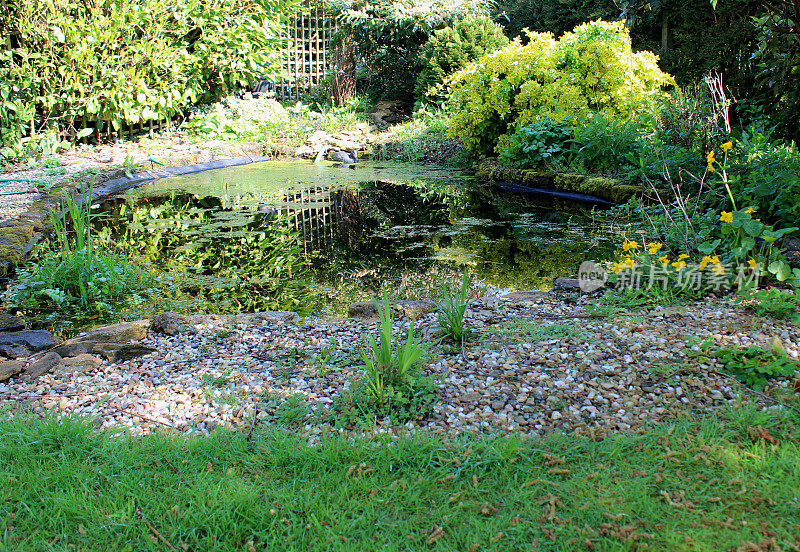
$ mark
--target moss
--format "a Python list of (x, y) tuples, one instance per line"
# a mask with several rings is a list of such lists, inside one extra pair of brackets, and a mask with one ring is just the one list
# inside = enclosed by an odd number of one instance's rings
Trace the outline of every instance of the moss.
[(571, 191), (580, 191), (583, 182), (588, 178), (584, 175), (573, 173), (562, 173), (555, 176), (554, 181), (555, 187), (560, 190)]
[(626, 203), (630, 198), (642, 194), (642, 189), (637, 186), (625, 184), (613, 179), (601, 177), (591, 177), (584, 180), (577, 191), (595, 196), (618, 203)]
[(12, 223), (12, 225), (0, 227), (0, 264), (18, 264), (22, 259), (25, 247), (33, 238), (36, 232), (35, 228), (32, 224), (18, 223)]

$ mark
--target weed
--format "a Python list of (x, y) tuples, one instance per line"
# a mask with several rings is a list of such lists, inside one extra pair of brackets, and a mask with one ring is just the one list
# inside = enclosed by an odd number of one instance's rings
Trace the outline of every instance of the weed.
[(664, 289), (655, 286), (651, 288), (625, 288), (621, 290), (610, 289), (586, 307), (587, 313), (594, 316), (611, 316), (631, 310), (635, 310), (647, 307), (674, 305), (684, 303), (687, 299), (692, 297), (691, 292), (682, 288), (676, 289), (671, 287)]
[(464, 316), (468, 303), (467, 296), (472, 284), (472, 280), (468, 274), (464, 272), (461, 287), (453, 293), (449, 288), (443, 285), (444, 299), (438, 306), (438, 324), (441, 331), (457, 343), (462, 342), (467, 332), (467, 326), (464, 322)]
[(232, 330), (226, 329), (222, 329), (215, 332), (215, 336), (219, 339), (225, 339), (229, 338), (232, 334)]
[(497, 325), (494, 331), (511, 338), (515, 341), (527, 343), (534, 343), (553, 339), (560, 340), (580, 337), (580, 332), (570, 324), (564, 324), (546, 323), (521, 319), (513, 319)]
[(777, 319), (797, 319), (797, 298), (792, 294), (788, 294), (776, 288), (769, 289), (761, 289), (757, 291), (744, 291), (737, 297), (736, 302), (760, 315), (767, 315)]
[(208, 387), (217, 388), (223, 388), (227, 386), (230, 380), (230, 376), (229, 373), (224, 373), (219, 376), (214, 376), (208, 373), (204, 373), (201, 377), (203, 384)]
[(305, 399), (304, 395), (300, 393), (296, 393), (286, 398), (277, 408), (275, 414), (276, 421), (283, 425), (290, 426), (295, 426), (300, 424), (311, 411), (310, 407)]
[(782, 346), (777, 342), (772, 345), (771, 350), (767, 350), (754, 346), (746, 348), (720, 348), (713, 352), (713, 356), (724, 365), (725, 370), (730, 373), (743, 383), (756, 390), (763, 390), (769, 379), (792, 376), (800, 367), (800, 362), (788, 357)]

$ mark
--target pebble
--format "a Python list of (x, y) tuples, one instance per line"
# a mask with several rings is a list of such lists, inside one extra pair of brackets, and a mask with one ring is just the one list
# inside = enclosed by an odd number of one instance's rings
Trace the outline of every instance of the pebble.
[[(473, 301), (466, 314), (467, 324), (482, 329), (482, 339), (471, 340), (461, 352), (442, 352), (435, 346), (423, 370), (438, 382), (438, 401), (425, 417), (394, 426), (388, 417), (367, 430), (356, 426), (348, 431), (397, 434), (412, 431), (459, 434), (522, 432), (534, 435), (556, 430), (596, 436), (621, 431), (642, 431), (646, 424), (692, 411), (710, 411), (736, 403), (742, 395), (735, 381), (718, 376), (716, 364), (696, 364), (692, 372), (682, 373), (673, 367), (685, 361), (686, 336), (714, 336), (716, 346), (754, 345), (765, 346), (778, 334), (792, 357), (800, 350), (800, 331), (794, 323), (777, 321), (750, 331), (752, 316), (720, 299), (686, 307), (686, 315), (667, 324), (662, 317), (640, 316), (633, 332), (627, 319), (586, 319), (583, 304), (566, 303), (545, 294), (521, 303), (494, 298)], [(260, 424), (288, 424), (296, 416), (294, 428), (317, 440), (324, 432), (341, 430), (330, 423), (336, 401), (364, 373), (359, 353), (367, 335), (376, 335), (375, 321), (306, 319), (304, 323), (238, 325), (227, 339), (217, 339), (215, 328), (198, 325), (196, 333), (173, 336), (151, 334), (141, 342), (157, 352), (118, 364), (103, 363), (82, 372), (46, 374), (33, 383), (14, 378), (0, 385), (0, 403), (41, 412), (45, 409), (92, 415), (102, 427), (126, 426), (135, 435), (166, 427), (204, 435), (217, 426), (248, 430), (255, 415)], [(550, 326), (554, 317), (577, 330), (566, 337), (550, 336), (532, 340), (502, 329), (513, 328), (516, 320)], [(436, 330), (436, 314), (426, 314), (417, 319), (414, 326), (428, 336)], [(396, 331), (408, 324), (403, 318), (396, 320)], [(792, 377), (769, 385), (787, 386)], [(335, 338), (337, 350), (324, 351)]]

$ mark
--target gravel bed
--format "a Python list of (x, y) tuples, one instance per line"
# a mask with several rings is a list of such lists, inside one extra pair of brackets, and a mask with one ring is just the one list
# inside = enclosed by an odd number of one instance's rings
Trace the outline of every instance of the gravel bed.
[[(487, 298), (472, 302), (466, 318), (478, 337), (469, 341), (462, 352), (447, 353), (437, 346), (423, 369), (438, 380), (439, 398), (430, 415), (396, 428), (389, 419), (379, 420), (369, 432), (419, 431), (448, 433), (543, 433), (554, 430), (596, 436), (616, 431), (639, 431), (650, 421), (705, 413), (735, 404), (746, 395), (735, 381), (716, 372), (717, 366), (692, 362), (689, 368), (673, 374), (674, 367), (686, 362), (687, 337), (713, 340), (717, 346), (767, 346), (777, 335), (792, 357), (798, 358), (800, 332), (795, 324), (759, 318), (716, 299), (686, 307), (657, 308), (643, 315), (588, 318), (582, 300), (574, 304), (544, 293), (532, 300)], [(280, 415), (291, 395), (301, 417), (293, 427), (314, 438), (332, 429), (323, 421), (337, 397), (361, 375), (357, 353), (367, 334), (376, 332), (375, 322), (354, 320), (327, 321), (307, 319), (299, 325), (272, 321), (260, 326), (238, 326), (229, 330), (198, 325), (195, 333), (171, 337), (150, 333), (143, 343), (158, 351), (126, 363), (88, 362), (27, 382), (16, 379), (0, 385), (0, 402), (24, 405), (40, 413), (54, 409), (91, 415), (103, 426), (125, 426), (135, 433), (145, 433), (160, 427), (204, 434), (219, 426), (248, 429), (255, 413), (261, 423), (289, 423)], [(425, 315), (414, 323), (427, 336), (436, 330), (435, 315)], [(523, 326), (545, 333), (532, 340), (505, 330)], [(396, 329), (407, 326), (408, 320), (396, 320)], [(774, 385), (792, 384), (786, 380)]]

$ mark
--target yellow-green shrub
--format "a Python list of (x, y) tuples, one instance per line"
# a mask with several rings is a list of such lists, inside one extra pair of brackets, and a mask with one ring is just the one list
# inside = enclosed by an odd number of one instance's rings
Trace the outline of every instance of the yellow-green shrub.
[(673, 79), (657, 67), (657, 56), (649, 52), (632, 52), (629, 33), (622, 22), (605, 22), (599, 20), (581, 25), (557, 40), (549, 33), (526, 33), (529, 42), (525, 46), (519, 38), (504, 48), (483, 57), (452, 76), (448, 81), (452, 89), (450, 107), (453, 112), (449, 129), (452, 134), (462, 138), (467, 148), (474, 152), (486, 154), (504, 149), (516, 127), (546, 118), (556, 122), (568, 117), (577, 123), (598, 112), (612, 118), (626, 118), (644, 108), (661, 93), (661, 87), (673, 84)]

